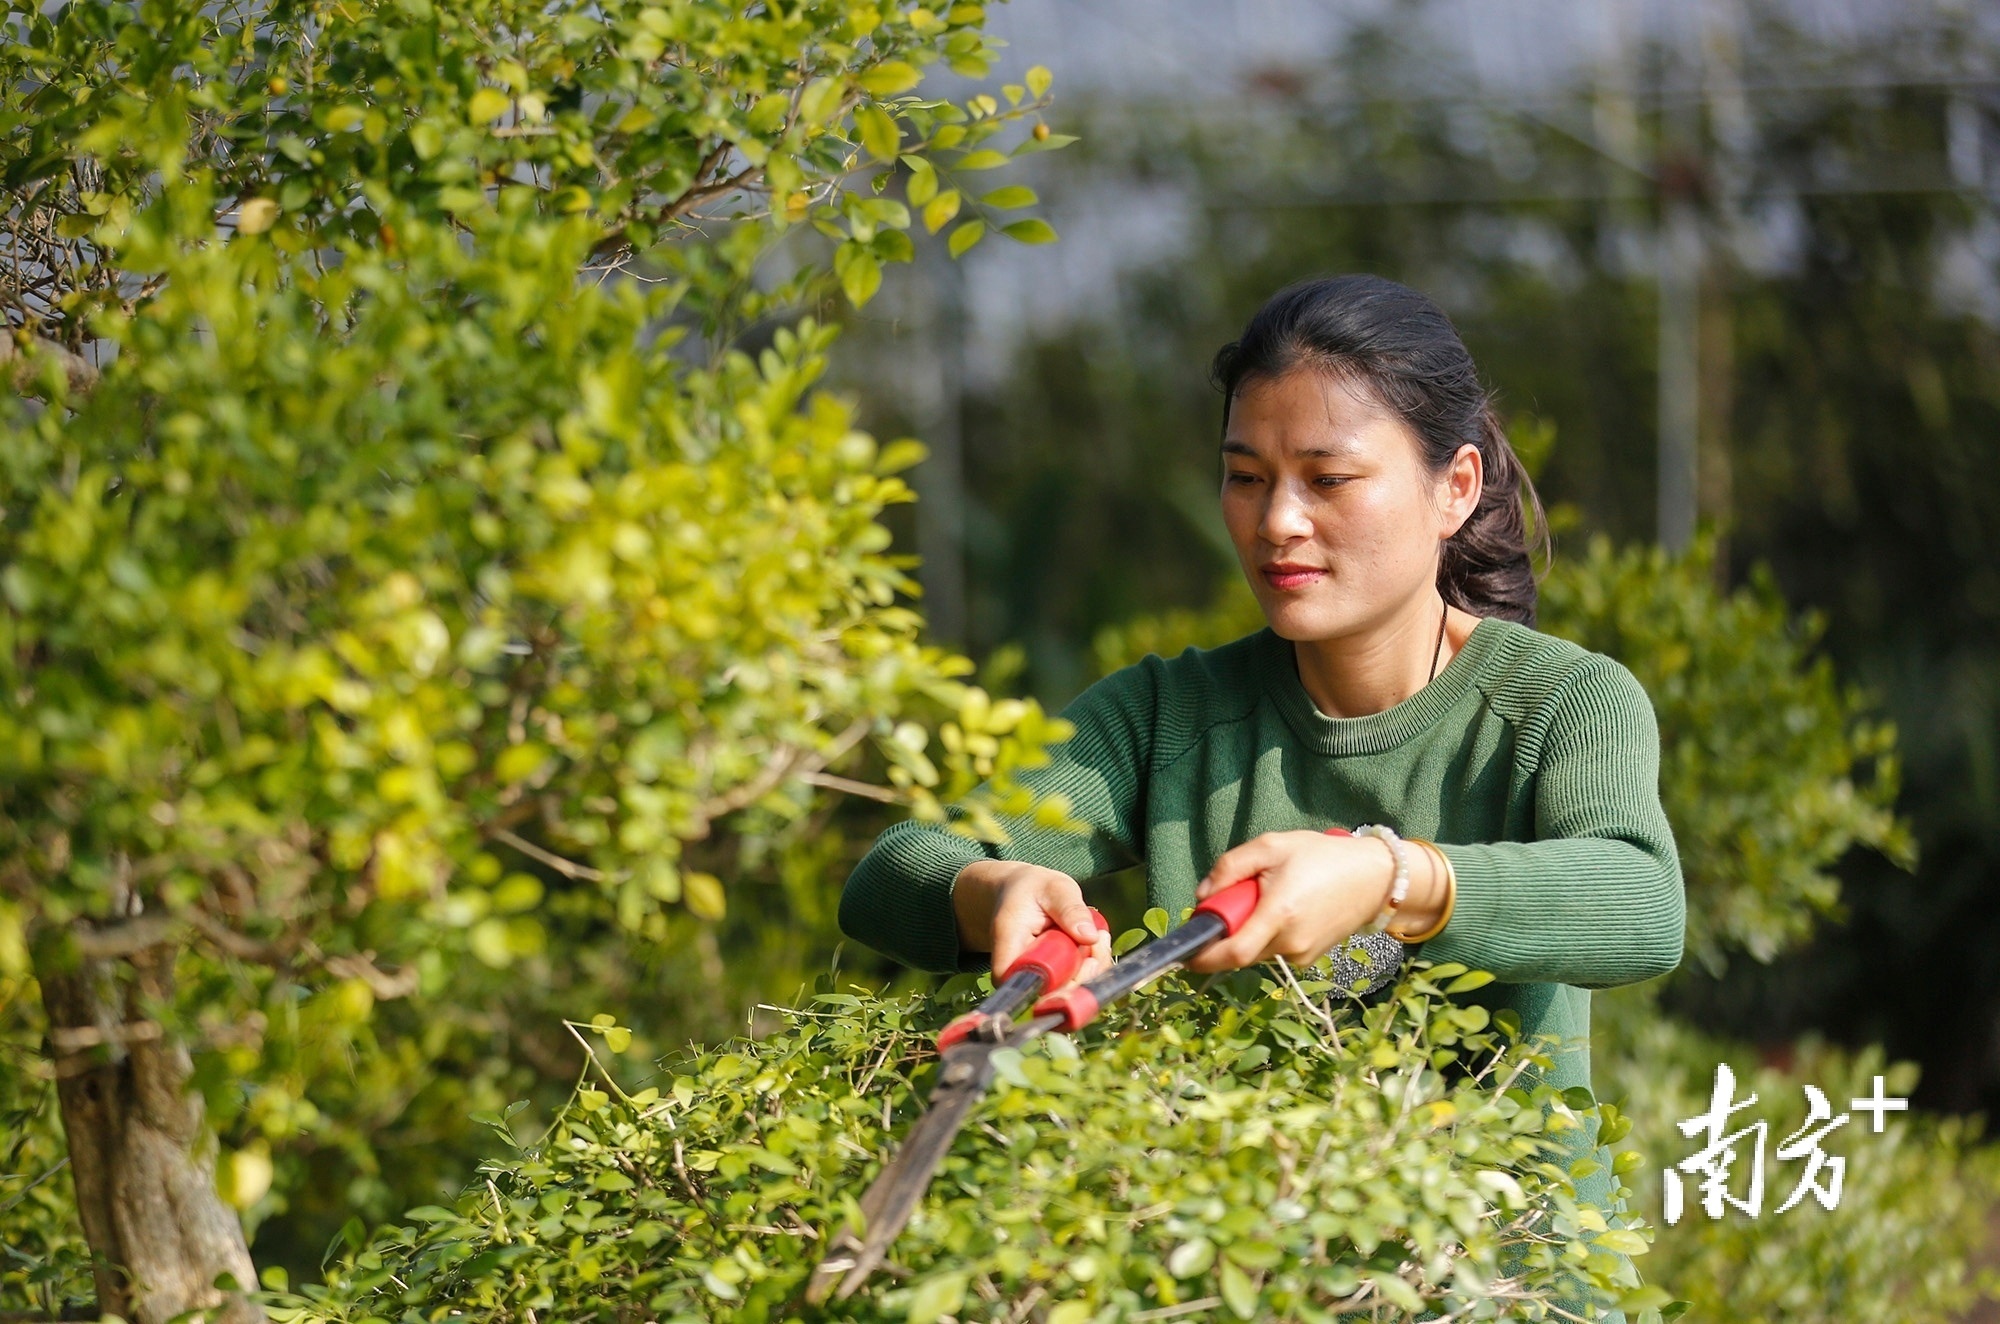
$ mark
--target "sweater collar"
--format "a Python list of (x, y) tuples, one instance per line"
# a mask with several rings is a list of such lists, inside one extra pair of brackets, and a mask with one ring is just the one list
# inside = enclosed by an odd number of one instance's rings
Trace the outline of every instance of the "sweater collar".
[(1495, 618), (1481, 618), (1465, 644), (1435, 678), (1410, 697), (1382, 712), (1351, 718), (1329, 717), (1318, 709), (1299, 678), (1293, 645), (1266, 627), (1259, 635), (1269, 689), (1288, 724), (1306, 746), (1321, 754), (1335, 756), (1375, 754), (1391, 749), (1432, 728), (1481, 679), (1497, 653), (1505, 627)]

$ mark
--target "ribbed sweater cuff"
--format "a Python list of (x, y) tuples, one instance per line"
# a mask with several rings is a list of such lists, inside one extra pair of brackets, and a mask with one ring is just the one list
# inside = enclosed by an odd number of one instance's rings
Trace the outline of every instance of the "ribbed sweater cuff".
[(953, 880), (967, 864), (989, 857), (979, 844), (935, 825), (906, 821), (889, 829), (846, 882), (840, 906), (840, 927), (851, 937), (914, 968), (937, 973), (985, 969), (990, 960), (988, 953), (961, 953), (952, 901)]
[(1440, 850), (1450, 862), (1457, 886), (1450, 918), (1442, 931), (1424, 943), (1424, 957), (1435, 961), (1462, 960), (1461, 952), (1486, 954), (1506, 933), (1502, 871), (1490, 852), (1462, 850), (1440, 844)]

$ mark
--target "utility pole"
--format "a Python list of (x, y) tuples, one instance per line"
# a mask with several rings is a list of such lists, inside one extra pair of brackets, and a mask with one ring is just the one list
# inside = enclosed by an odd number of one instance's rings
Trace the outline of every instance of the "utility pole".
[(1661, 11), (1660, 130), (1656, 176), (1659, 191), (1657, 370), (1658, 393), (1657, 538), (1668, 553), (1680, 553), (1692, 543), (1698, 515), (1700, 395), (1700, 291), (1703, 262), (1703, 237), (1699, 206), (1703, 175), (1699, 149), (1702, 72), (1702, 6), (1665, 5)]

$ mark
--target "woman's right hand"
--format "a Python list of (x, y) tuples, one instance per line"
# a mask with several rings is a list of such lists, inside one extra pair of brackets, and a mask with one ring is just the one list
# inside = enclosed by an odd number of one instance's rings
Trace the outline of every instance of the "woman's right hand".
[(965, 866), (954, 879), (952, 898), (961, 950), (990, 952), (996, 977), (1046, 931), (1057, 927), (1092, 949), (1070, 983), (1088, 981), (1112, 964), (1110, 935), (1098, 929), (1076, 880), (1062, 872), (1016, 861), (981, 860)]

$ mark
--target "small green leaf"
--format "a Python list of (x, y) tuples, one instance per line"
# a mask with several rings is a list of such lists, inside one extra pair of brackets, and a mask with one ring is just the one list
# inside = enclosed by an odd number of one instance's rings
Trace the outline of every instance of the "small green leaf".
[(1045, 66), (1037, 65), (1030, 68), (1026, 73), (1023, 80), (1030, 94), (1038, 99), (1047, 93), (1052, 83), (1052, 72)]
[(726, 896), (720, 880), (709, 874), (690, 871), (682, 876), (683, 902), (690, 913), (701, 919), (712, 921), (719, 921), (727, 911)]
[(870, 95), (879, 98), (893, 95), (914, 88), (922, 79), (922, 72), (915, 66), (902, 60), (890, 60), (876, 65), (862, 72), (857, 80), (861, 88)]
[(1170, 1253), (1167, 1260), (1167, 1271), (1177, 1278), (1193, 1278), (1206, 1273), (1215, 1261), (1216, 1255), (1214, 1244), (1205, 1238), (1197, 1237), (1181, 1244)]
[(1400, 1275), (1382, 1272), (1368, 1274), (1380, 1294), (1390, 1303), (1412, 1316), (1422, 1313), (1426, 1306), (1421, 1295)]
[(840, 246), (835, 255), (835, 270), (843, 290), (852, 304), (858, 308), (866, 304), (878, 290), (881, 282), (881, 262), (867, 246), (851, 241)]
[(255, 235), (269, 231), (281, 212), (277, 201), (268, 198), (256, 197), (243, 202), (239, 211), (237, 229), (240, 234)]
[(844, 95), (844, 88), (838, 80), (822, 76), (809, 83), (799, 97), (799, 119), (806, 124), (823, 124), (833, 116)]
[(1051, 134), (1044, 138), (1031, 137), (1021, 142), (1015, 149), (1016, 156), (1062, 149), (1080, 140), (1076, 135), (1062, 134)]
[(934, 234), (957, 215), (961, 204), (961, 194), (956, 190), (947, 190), (933, 197), (923, 208), (922, 218), (928, 233)]
[(984, 205), (1003, 210), (1020, 208), (1035, 205), (1039, 200), (1035, 191), (1028, 186), (1015, 184), (1001, 187), (982, 195), (980, 200)]
[(1014, 222), (1003, 227), (1003, 232), (1011, 238), (1026, 244), (1036, 245), (1054, 242), (1058, 239), (1057, 232), (1045, 221), (1039, 218), (1028, 218)]
[(897, 229), (886, 229), (878, 232), (870, 247), (880, 262), (911, 262), (915, 255), (914, 243), (905, 231)]
[(931, 1324), (946, 1315), (956, 1315), (963, 1303), (969, 1275), (962, 1270), (934, 1276), (917, 1285), (910, 1299), (906, 1316), (907, 1324)]
[(1646, 1310), (1663, 1308), (1674, 1302), (1671, 1293), (1657, 1285), (1647, 1284), (1627, 1294), (1618, 1301), (1618, 1308), (1631, 1316)]
[(1613, 1229), (1600, 1234), (1592, 1244), (1597, 1247), (1630, 1256), (1642, 1255), (1649, 1251), (1650, 1245), (1639, 1233), (1626, 1229)]
[(1220, 1291), (1225, 1304), (1238, 1318), (1249, 1320), (1255, 1315), (1258, 1302), (1258, 1293), (1255, 1285), (1249, 1276), (1235, 1264), (1226, 1260), (1222, 1263), (1219, 1278)]
[(906, 197), (912, 207), (922, 207), (934, 198), (938, 191), (938, 177), (934, 168), (928, 160), (919, 156), (907, 155), (901, 158), (910, 171), (910, 177), (906, 186)]
[(928, 455), (928, 447), (922, 442), (912, 438), (902, 438), (890, 442), (880, 450), (872, 468), (877, 475), (889, 475), (901, 472), (923, 461)]
[(1493, 982), (1494, 976), (1491, 972), (1483, 970), (1474, 970), (1458, 977), (1445, 986), (1445, 993), (1454, 994), (1475, 990)]
[(878, 161), (892, 161), (898, 156), (901, 138), (901, 131), (892, 117), (878, 106), (864, 104), (855, 111), (855, 122), (862, 145)]
[(1269, 1241), (1258, 1239), (1232, 1242), (1223, 1252), (1227, 1258), (1249, 1269), (1271, 1269), (1279, 1265), (1284, 1259), (1282, 1248)]
[(1142, 915), (1142, 923), (1147, 931), (1155, 937), (1161, 937), (1167, 932), (1169, 917), (1167, 911), (1159, 907), (1151, 907)]
[(975, 218), (959, 225), (948, 238), (948, 249), (952, 257), (959, 257), (972, 248), (983, 236), (986, 227), (983, 221)]
[(1011, 158), (1005, 153), (991, 149), (980, 149), (967, 154), (952, 164), (954, 169), (965, 171), (975, 171), (995, 168), (1007, 164)]
[(507, 94), (494, 88), (480, 87), (472, 96), (468, 104), (468, 117), (473, 124), (487, 124), (507, 111), (511, 101)]

